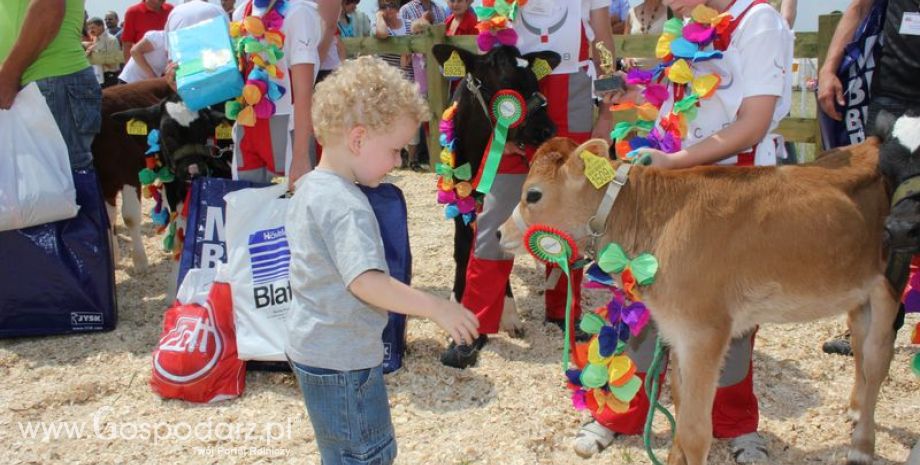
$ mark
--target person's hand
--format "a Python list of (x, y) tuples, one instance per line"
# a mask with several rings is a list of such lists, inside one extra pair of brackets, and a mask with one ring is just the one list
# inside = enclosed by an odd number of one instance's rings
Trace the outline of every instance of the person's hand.
[(445, 300), (440, 300), (439, 308), (436, 309), (431, 319), (449, 334), (452, 339), (458, 343), (471, 344), (479, 335), (478, 330), (479, 322), (476, 316), (467, 309), (456, 303)]
[(842, 120), (842, 115), (838, 112), (837, 107), (845, 105), (842, 84), (834, 72), (821, 70), (823, 71), (819, 74), (818, 85), (818, 94), (817, 99), (820, 106), (825, 114), (838, 121)]
[(171, 89), (175, 92), (177, 92), (176, 76), (176, 72), (178, 65), (174, 62), (170, 61), (167, 65), (164, 73), (164, 77)]
[(4, 69), (0, 65), (0, 110), (7, 110), (11, 108), (20, 89), (20, 76), (14, 73)]
[(379, 21), (384, 21), (385, 15), (384, 11), (382, 10), (378, 10), (376, 13), (376, 19)]
[(684, 150), (669, 154), (656, 149), (646, 148), (641, 150), (635, 163), (638, 165), (651, 166), (667, 169), (674, 169), (682, 167), (682, 162), (683, 158), (686, 154)]
[(431, 10), (427, 10), (421, 17), (421, 18), (426, 20), (429, 24), (433, 24), (435, 22), (433, 14)]

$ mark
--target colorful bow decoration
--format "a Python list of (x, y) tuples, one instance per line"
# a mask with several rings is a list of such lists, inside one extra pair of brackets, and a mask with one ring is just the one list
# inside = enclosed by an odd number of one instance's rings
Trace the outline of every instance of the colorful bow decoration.
[(658, 270), (658, 261), (651, 253), (641, 253), (637, 257), (630, 259), (620, 244), (611, 243), (603, 248), (598, 258), (598, 264), (602, 270), (608, 273), (620, 274), (629, 269), (636, 281), (641, 286), (647, 286), (653, 284)]
[(516, 17), (520, 7), (526, 5), (526, 0), (483, 0), (482, 6), (473, 7), (476, 15), (480, 20), (476, 27), (479, 32), (477, 43), (481, 51), (487, 51), (498, 45), (515, 45), (517, 41), (517, 35), (510, 26)]
[(521, 124), (526, 119), (526, 111), (525, 102), (522, 96), (514, 90), (504, 89), (494, 95), (490, 106), (492, 117), (495, 121), (494, 129), (487, 146), (485, 158), (480, 167), (473, 184), (478, 192), (488, 194), (495, 179), (501, 159), (507, 140), (508, 130)]
[(252, 127), (256, 125), (257, 120), (265, 120), (274, 115), (276, 110), (276, 102), (285, 94), (286, 89), (277, 82), (284, 79), (284, 74), (278, 65), (284, 55), (283, 48), (285, 37), (281, 31), (287, 6), (286, 0), (277, 0), (272, 9), (260, 17), (251, 15), (238, 22), (231, 23), (230, 32), (240, 68), (248, 73), (242, 93), (237, 99), (229, 101), (225, 104), (225, 114), (230, 119), (245, 127)]
[(472, 168), (469, 163), (465, 163), (459, 167), (453, 168), (449, 165), (444, 163), (438, 163), (435, 165), (437, 174), (445, 178), (451, 178), (455, 180), (457, 179), (467, 181), (472, 177)]
[(149, 155), (155, 153), (159, 153), (161, 150), (159, 143), (159, 130), (153, 129), (148, 133), (147, 138), (148, 149), (145, 151), (145, 155)]
[(567, 291), (565, 311), (565, 327), (563, 361), (563, 369), (568, 370), (570, 354), (570, 334), (572, 303), (572, 288), (570, 276), (570, 266), (578, 257), (577, 247), (571, 236), (564, 232), (544, 225), (532, 225), (524, 234), (523, 243), (528, 252), (538, 260), (550, 265), (558, 266), (567, 277)]

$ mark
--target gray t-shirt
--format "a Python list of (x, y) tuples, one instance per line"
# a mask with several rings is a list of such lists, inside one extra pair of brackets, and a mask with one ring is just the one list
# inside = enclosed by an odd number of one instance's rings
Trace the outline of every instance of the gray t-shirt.
[(292, 361), (309, 366), (344, 371), (377, 367), (383, 360), (382, 333), (388, 320), (385, 312), (370, 306), (353, 295), (347, 288), (354, 279), (368, 270), (378, 270), (388, 274), (383, 243), (376, 217), (364, 193), (353, 183), (331, 172), (317, 169), (300, 179), (288, 209), (286, 228), (291, 253), (290, 280), (293, 298), (288, 317), (288, 341), (285, 350)]

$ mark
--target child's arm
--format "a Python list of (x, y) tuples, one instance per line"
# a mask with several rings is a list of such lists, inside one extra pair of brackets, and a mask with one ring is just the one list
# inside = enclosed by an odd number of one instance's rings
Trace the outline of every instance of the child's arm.
[(714, 163), (735, 155), (740, 151), (753, 146), (762, 140), (769, 130), (775, 107), (780, 97), (769, 95), (747, 97), (742, 101), (737, 118), (726, 127), (689, 148), (670, 154), (651, 149), (643, 150), (643, 154), (649, 155), (651, 165), (671, 169), (685, 168)]
[(386, 24), (383, 11), (378, 11), (376, 15), (375, 30), (375, 34), (376, 38), (381, 39), (386, 39), (389, 35), (389, 31)]
[(292, 148), (292, 158), (290, 170), (288, 177), (289, 186), (293, 186), (298, 179), (312, 169), (309, 158), (309, 143), (313, 130), (312, 125), (311, 110), (314, 76), (314, 64), (310, 63), (294, 64), (290, 70), (291, 75), (292, 95), (294, 103), (294, 132)]
[(475, 315), (458, 304), (434, 296), (410, 287), (380, 271), (370, 270), (361, 274), (349, 284), (348, 289), (357, 297), (370, 305), (398, 313), (431, 319), (449, 333), (456, 342), (472, 343), (478, 336), (478, 321)]

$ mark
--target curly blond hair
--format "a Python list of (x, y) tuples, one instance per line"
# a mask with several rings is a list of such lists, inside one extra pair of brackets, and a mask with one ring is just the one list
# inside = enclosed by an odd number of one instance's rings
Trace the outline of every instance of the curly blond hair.
[(428, 106), (419, 94), (417, 86), (405, 78), (401, 71), (378, 58), (367, 56), (362, 56), (357, 58), (344, 61), (340, 67), (316, 86), (312, 104), (312, 116), (315, 135), (321, 144), (332, 134), (343, 134), (351, 128), (360, 125), (372, 130), (380, 130), (392, 124), (401, 117), (407, 117), (417, 122), (428, 121), (429, 113)]

